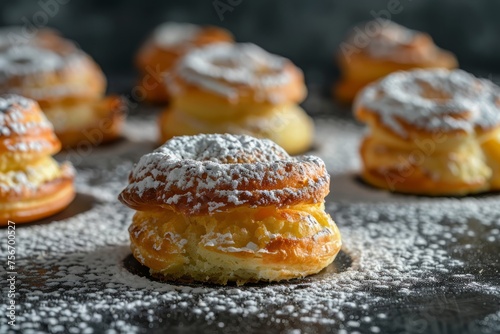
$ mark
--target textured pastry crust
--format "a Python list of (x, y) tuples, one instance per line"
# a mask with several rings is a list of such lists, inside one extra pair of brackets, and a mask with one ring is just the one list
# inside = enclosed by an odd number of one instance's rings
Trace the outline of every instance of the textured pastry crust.
[[(187, 214), (205, 214), (235, 208), (245, 204), (257, 206), (272, 206), (281, 207), (290, 205), (320, 203), (329, 191), (329, 175), (322, 160), (314, 156), (291, 157), (281, 148), (269, 140), (258, 140), (250, 136), (214, 135), (176, 137), (151, 153), (142, 157), (130, 175), (129, 184), (120, 195), (120, 200), (128, 206), (141, 211), (159, 209), (168, 209)], [(219, 149), (218, 155), (208, 156), (207, 149), (215, 150)], [(223, 145), (232, 145), (230, 150), (225, 149)]]
[(73, 175), (71, 171), (66, 177), (50, 181), (42, 185), (35, 194), (25, 198), (5, 197), (0, 197), (0, 226), (6, 226), (9, 220), (13, 221), (17, 223), (32, 222), (55, 214), (66, 208), (73, 200), (75, 196), (75, 190), (73, 184)]
[(402, 70), (437, 68), (453, 69), (458, 66), (457, 60), (453, 54), (437, 47), (430, 36), (424, 33), (413, 31), (389, 21), (375, 20), (365, 25), (374, 24), (381, 28), (374, 36), (370, 37), (365, 47), (358, 48), (353, 40), (354, 34), (345, 42), (356, 51), (337, 54), (337, 59), (341, 72), (341, 79), (333, 88), (333, 94), (339, 102), (351, 103), (362, 88), (370, 83), (391, 73)]
[[(289, 60), (269, 53), (254, 44), (246, 43), (233, 44), (225, 43), (219, 43), (194, 50), (185, 56), (179, 63), (167, 83), (175, 95), (175, 105), (183, 109), (184, 105), (189, 106), (189, 99), (193, 98), (209, 105), (219, 104), (227, 110), (222, 110), (223, 114), (238, 112), (252, 112), (250, 108), (244, 108), (249, 104), (268, 106), (284, 103), (299, 103), (306, 97), (306, 89), (302, 71)], [(239, 106), (228, 108), (228, 105), (237, 104)]]
[(221, 28), (209, 26), (196, 26), (191, 24), (171, 23), (165, 23), (156, 28), (153, 33), (139, 50), (136, 59), (136, 66), (140, 72), (139, 88), (141, 86), (145, 101), (152, 103), (164, 103), (168, 102), (171, 95), (164, 83), (163, 77), (169, 73), (180, 58), (192, 49), (213, 43), (224, 42), (233, 42), (233, 36), (226, 30)]
[(19, 46), (13, 46), (0, 52), (0, 57), (3, 61), (0, 70), (5, 79), (0, 82), (0, 92), (17, 94), (36, 100), (44, 108), (58, 102), (62, 99), (84, 100), (93, 99), (99, 97), (104, 93), (106, 86), (106, 80), (100, 68), (90, 57), (81, 50), (73, 49), (61, 52), (34, 45), (23, 45)]
[(489, 81), (478, 79), (462, 71), (432, 70), (416, 70), (411, 72), (402, 72), (393, 74), (379, 82), (370, 85), (360, 93), (355, 103), (355, 113), (357, 118), (370, 126), (370, 132), (363, 141), (360, 150), (363, 163), (362, 177), (369, 183), (378, 187), (400, 192), (427, 195), (461, 195), (499, 189), (500, 129), (500, 89)]
[(276, 281), (301, 277), (319, 272), (333, 261), (341, 246), (340, 235), (334, 223), (324, 209), (324, 198), (329, 192), (329, 176), (321, 159), (314, 157), (292, 158), (281, 148), (269, 140), (260, 140), (247, 136), (226, 135), (177, 136), (152, 153), (144, 156), (130, 174), (129, 184), (119, 196), (120, 201), (132, 208), (138, 210), (129, 229), (133, 253), (137, 260), (150, 268), (152, 274), (171, 280), (183, 280), (187, 279), (225, 284), (229, 281), (235, 281), (239, 284), (260, 281)]
[(61, 148), (61, 144), (54, 134), (52, 126), (41, 111), (39, 107), (34, 101), (14, 95), (0, 95), (0, 111), (2, 116), (0, 119), (0, 170), (8, 170), (20, 167), (27, 162), (38, 160), (42, 157), (51, 155), (58, 152)]
[(481, 147), (486, 158), (487, 165), (491, 168), (492, 172), (491, 177), (489, 181), (491, 185), (491, 190), (500, 190), (500, 129), (492, 132), (491, 136), (487, 136), (483, 139), (481, 143)]
[(15, 95), (2, 95), (0, 99), (0, 112), (2, 116), (0, 122), (0, 225), (6, 225), (8, 220), (12, 220), (17, 223), (33, 221), (53, 214), (63, 209), (71, 202), (75, 195), (73, 185), (74, 171), (70, 164), (59, 165), (50, 155), (58, 152), (61, 146), (52, 130), (52, 126), (45, 117), (38, 106), (34, 101)]
[[(369, 136), (363, 140), (360, 151), (363, 163), (362, 177), (367, 182), (377, 187), (399, 192), (426, 195), (453, 195), (458, 196), (490, 190), (490, 183), (492, 172), (485, 160), (481, 147), (476, 141), (466, 141), (449, 149), (436, 149), (428, 155), (418, 146), (413, 143), (406, 142), (404, 147), (389, 145), (381, 142), (379, 136)], [(432, 140), (432, 136), (425, 136), (419, 139), (423, 142)]]
[[(162, 142), (174, 135), (188, 135), (202, 133), (221, 133), (248, 134), (261, 138), (271, 138), (291, 154), (301, 153), (310, 147), (313, 137), (313, 122), (297, 104), (305, 98), (306, 92), (302, 73), (290, 60), (268, 53), (254, 44), (237, 44), (219, 43), (194, 50), (184, 57), (178, 64), (167, 82), (173, 95), (172, 104), (164, 113), (160, 120)], [(299, 136), (289, 135), (295, 131), (301, 131)]]
[[(18, 94), (36, 100), (44, 111), (51, 122), (57, 125), (55, 130), (64, 147), (76, 146), (82, 141), (87, 140), (84, 134), (90, 131), (100, 131), (105, 138), (102, 142), (111, 140), (118, 137), (123, 121), (125, 108), (123, 102), (119, 108), (118, 97), (105, 98), (106, 80), (100, 68), (89, 56), (58, 36), (61, 45), (34, 40), (29, 44), (14, 45), (4, 49), (0, 49), (0, 73), (4, 79), (0, 83), (0, 92)], [(102, 122), (116, 122), (108, 126), (111, 130), (105, 133), (99, 126)], [(71, 119), (79, 119), (84, 121), (72, 123)]]
[(187, 216), (170, 211), (162, 212), (137, 212), (129, 229), (132, 252), (139, 261), (150, 268), (153, 275), (166, 279), (206, 281), (225, 285), (229, 281), (235, 281), (239, 284), (261, 281), (277, 281), (303, 277), (319, 272), (333, 261), (341, 246), (340, 234), (335, 224), (325, 212), (322, 204), (293, 206), (281, 209), (270, 207), (253, 208), (243, 207), (212, 215)]

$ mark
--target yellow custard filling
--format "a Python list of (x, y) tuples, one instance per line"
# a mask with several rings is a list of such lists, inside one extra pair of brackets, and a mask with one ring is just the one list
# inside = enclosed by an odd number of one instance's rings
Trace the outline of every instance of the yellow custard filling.
[[(274, 207), (252, 208), (238, 208), (226, 212), (209, 215), (187, 216), (168, 210), (157, 212), (150, 211), (138, 212), (134, 215), (133, 223), (130, 229), (133, 238), (139, 237), (140, 233), (150, 233), (158, 237), (157, 248), (161, 248), (161, 242), (178, 242), (176, 246), (183, 246), (181, 240), (187, 240), (193, 237), (195, 243), (208, 247), (225, 248), (249, 250), (264, 249), (271, 239), (278, 237), (299, 239), (313, 236), (326, 228), (331, 229), (336, 228), (332, 219), (324, 210), (324, 205), (320, 204), (300, 205), (280, 209)], [(247, 247), (251, 243), (251, 248)], [(181, 247), (177, 251), (181, 251)]]
[(202, 281), (209, 280), (224, 284), (231, 279), (241, 283), (258, 280), (279, 280), (305, 276), (318, 272), (333, 261), (341, 246), (340, 234), (335, 224), (329, 215), (325, 213), (323, 203), (312, 205), (298, 205), (280, 209), (273, 207), (253, 208), (245, 207), (211, 215), (187, 216), (168, 210), (161, 212), (137, 212), (129, 229), (133, 256), (149, 268), (153, 274), (159, 274), (168, 279), (175, 279), (187, 276)]
[(65, 167), (60, 166), (53, 158), (49, 156), (31, 162), (23, 167), (15, 166), (9, 168), (9, 165), (3, 166), (3, 170), (0, 170), (0, 188), (7, 190), (11, 189), (16, 190), (21, 190), (25, 188), (35, 189), (46, 183), (59, 178), (65, 175)]

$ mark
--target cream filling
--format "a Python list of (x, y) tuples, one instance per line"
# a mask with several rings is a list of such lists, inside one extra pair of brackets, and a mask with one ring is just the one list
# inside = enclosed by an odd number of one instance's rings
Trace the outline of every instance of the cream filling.
[(35, 190), (44, 184), (67, 175), (69, 171), (72, 172), (72, 168), (68, 165), (65, 164), (61, 166), (51, 157), (45, 157), (43, 158), (31, 163), (23, 168), (0, 171), (0, 189), (6, 191), (22, 192), (24, 190)]

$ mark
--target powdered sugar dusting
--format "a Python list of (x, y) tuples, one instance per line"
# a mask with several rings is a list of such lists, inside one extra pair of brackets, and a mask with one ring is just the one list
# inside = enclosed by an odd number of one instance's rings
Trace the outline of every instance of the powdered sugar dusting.
[(381, 118), (383, 124), (404, 138), (409, 137), (402, 126), (402, 122), (430, 132), (445, 131), (459, 131), (472, 132), (476, 127), (487, 129), (500, 125), (500, 88), (490, 81), (485, 79), (479, 79), (464, 71), (459, 70), (431, 69), (394, 73), (377, 82), (370, 85), (359, 94), (355, 103), (355, 110), (363, 106), (377, 113)]
[[(12, 193), (17, 194), (23, 193), (27, 197), (35, 195), (40, 185), (60, 177), (68, 178), (73, 176), (74, 171), (71, 165), (65, 164), (60, 167), (56, 162), (48, 157), (40, 157), (43, 152), (52, 151), (55, 139), (52, 127), (36, 103), (32, 100), (16, 95), (0, 95), (0, 138), (7, 151), (0, 158), (2, 169), (0, 176), (0, 192), (3, 198), (8, 198)], [(23, 155), (23, 153), (31, 153), (31, 155)], [(26, 160), (26, 156), (30, 157), (30, 160)]]
[[(186, 159), (200, 161), (210, 161), (223, 164), (240, 163), (267, 162), (271, 162), (290, 158), (286, 151), (270, 140), (263, 139), (259, 140), (249, 136), (241, 135), (202, 135), (190, 137), (186, 136), (177, 137), (169, 141), (167, 146), (166, 144), (155, 151), (170, 157), (180, 160)], [(139, 163), (138, 168), (145, 167)]]
[[(78, 167), (77, 185), (78, 191), (95, 197), (96, 202), (92, 208), (71, 218), (52, 223), (17, 227), (18, 281), (17, 331), (82, 332), (86, 333), (113, 332), (143, 333), (173, 330), (238, 333), (242, 330), (293, 333), (333, 331), (343, 333), (430, 332), (437, 328), (452, 332), (465, 328), (472, 332), (493, 332), (500, 326), (498, 268), (499, 223), (498, 195), (455, 199), (400, 196), (369, 188), (356, 182), (352, 176), (359, 168), (356, 149), (363, 134), (362, 129), (350, 122), (329, 117), (317, 123), (319, 145), (315, 152), (327, 162), (332, 173), (332, 194), (327, 201), (327, 210), (335, 220), (342, 234), (344, 248), (337, 260), (345, 265), (338, 273), (329, 268), (318, 275), (288, 283), (220, 287), (207, 285), (177, 285), (155, 281), (127, 269), (129, 265), (123, 262), (130, 254), (127, 228), (134, 213), (113, 199), (127, 183), (127, 174), (133, 164), (149, 147), (150, 142), (129, 142), (124, 146), (99, 149)], [(141, 122), (142, 134), (155, 128), (152, 121), (149, 128)], [(1, 254), (6, 254), (6, 243), (0, 243)], [(6, 240), (7, 230), (0, 230), (1, 240)], [(9, 327), (2, 321), (0, 332), (6, 332)], [(7, 304), (1, 304), (0, 313), (5, 314)]]
[(11, 144), (7, 144), (6, 146), (8, 150), (13, 151), (21, 152), (38, 151), (43, 151), (43, 150), (51, 147), (52, 145), (48, 142), (47, 141), (42, 139), (37, 139), (39, 140), (35, 140), (27, 142), (19, 142)]
[[(291, 62), (283, 57), (271, 54), (256, 45), (249, 43), (232, 44), (228, 43), (215, 43), (189, 52), (179, 63), (175, 70), (177, 75), (189, 83), (233, 100), (239, 99), (238, 86), (249, 87), (256, 90), (256, 96), (265, 97), (272, 103), (281, 102), (282, 97), (265, 92), (266, 89), (279, 87), (287, 84), (291, 79), (289, 74), (284, 67)], [(171, 80), (167, 80), (168, 84), (172, 86), (173, 92), (181, 89)]]
[(85, 67), (92, 60), (83, 51), (77, 50), (71, 50), (71, 52), (58, 52), (39, 46), (29, 45), (16, 45), (0, 51), (0, 92), (23, 95), (35, 99), (42, 99), (51, 96), (64, 96), (89, 88), (81, 86), (79, 82), (68, 84), (68, 80), (63, 80), (62, 83), (47, 82), (47, 75), (53, 74), (58, 75), (64, 71), (70, 72), (79, 70)]
[(3, 82), (14, 76), (21, 76), (30, 75), (41, 72), (49, 72), (54, 71), (64, 66), (64, 61), (62, 57), (56, 53), (47, 49), (45, 49), (30, 45), (23, 45), (21, 46), (14, 46), (5, 50), (0, 53), (0, 82)]
[(200, 27), (193, 24), (186, 23), (182, 23), (168, 22), (169, 23), (164, 23), (157, 27), (153, 33), (153, 39), (154, 43), (160, 46), (165, 47), (175, 47), (186, 43), (190, 43), (194, 40), (201, 30)]
[[(27, 134), (29, 132), (35, 133), (38, 131), (43, 130), (52, 129), (52, 126), (37, 106), (35, 108), (34, 101), (17, 95), (9, 94), (5, 95), (0, 95), (0, 136), (23, 135)], [(40, 150), (46, 147), (47, 143), (41, 140), (40, 141), (20, 142), (9, 145), (7, 143), (7, 149), (14, 151), (19, 151)], [(26, 118), (33, 115), (36, 114), (35, 120), (27, 121)]]
[(369, 39), (369, 43), (366, 50), (370, 55), (377, 58), (394, 59), (399, 60), (403, 52), (404, 48), (410, 46), (414, 42), (415, 38), (419, 33), (417, 31), (411, 30), (398, 24), (388, 20), (382, 20), (378, 21), (371, 21), (382, 26), (379, 30), (379, 33)]
[[(222, 211), (226, 208), (244, 204), (256, 206), (277, 205), (288, 200), (293, 201), (299, 199), (314, 203), (323, 200), (321, 194), (326, 195), (321, 189), (328, 184), (329, 178), (325, 171), (324, 163), (316, 156), (291, 157), (280, 147), (269, 139), (257, 139), (246, 135), (210, 134), (204, 135), (175, 137), (153, 152), (142, 157), (131, 173), (130, 183), (120, 195), (120, 199), (129, 206), (136, 208), (136, 203), (160, 206), (164, 204), (175, 206), (179, 208), (189, 206), (189, 213), (199, 213), (206, 208), (209, 213)], [(293, 180), (288, 185), (286, 181), (292, 173), (295, 168), (295, 175), (300, 171), (302, 177), (308, 179), (307, 185), (300, 180), (298, 185)], [(148, 200), (154, 192), (156, 199)]]
[[(438, 53), (442, 52), (433, 42), (429, 36), (417, 31), (409, 29), (389, 20), (378, 19), (364, 23), (357, 27), (349, 38), (349, 43), (362, 46), (362, 51), (371, 57), (378, 59), (387, 60), (399, 63), (416, 63), (430, 61), (434, 61)], [(361, 30), (365, 36), (360, 35)]]

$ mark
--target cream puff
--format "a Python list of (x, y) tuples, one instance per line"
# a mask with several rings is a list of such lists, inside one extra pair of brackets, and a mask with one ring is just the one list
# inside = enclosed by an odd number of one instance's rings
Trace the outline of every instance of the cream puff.
[(165, 110), (159, 121), (162, 142), (177, 135), (193, 135), (201, 133), (222, 133), (245, 134), (260, 138), (267, 138), (272, 140), (291, 154), (301, 153), (311, 147), (314, 129), (312, 120), (298, 104), (304, 99), (307, 93), (302, 72), (288, 59), (271, 54), (253, 44), (239, 44), (219, 43), (194, 50), (180, 60), (167, 82), (172, 94), (172, 105)]
[(1, 95), (0, 100), (0, 217), (0, 225), (5, 226), (10, 219), (16, 223), (29, 222), (51, 215), (64, 209), (73, 199), (75, 195), (73, 184), (74, 170), (68, 163), (58, 164), (51, 156), (60, 150), (61, 144), (54, 134), (52, 126), (40, 109), (37, 103), (32, 100), (16, 95)]
[(381, 19), (368, 22), (354, 29), (347, 40), (341, 44), (337, 57), (341, 73), (341, 80), (333, 87), (333, 93), (337, 100), (344, 103), (351, 103), (359, 91), (366, 85), (395, 71), (422, 68), (438, 68), (453, 69), (458, 66), (457, 60), (453, 54), (437, 47), (430, 36), (424, 33), (408, 29), (391, 21)]
[(140, 73), (140, 77), (138, 85), (141, 89), (141, 96), (146, 102), (155, 103), (165, 103), (169, 101), (171, 95), (167, 87), (164, 83), (164, 76), (169, 74), (178, 60), (189, 51), (195, 48), (214, 43), (223, 42), (232, 42), (233, 40), (231, 33), (224, 29), (211, 26), (199, 26), (187, 23), (181, 23), (167, 22), (158, 26), (140, 49), (136, 57), (136, 66)]
[(137, 211), (129, 230), (133, 255), (139, 262), (148, 267), (153, 275), (168, 280), (191, 280), (224, 284), (228, 282), (244, 283), (262, 281), (279, 281), (302, 277), (319, 272), (334, 260), (341, 247), (340, 235), (336, 225), (324, 209), (324, 199), (329, 191), (329, 177), (322, 159), (312, 156), (290, 157), (284, 150), (270, 140), (253, 138), (245, 135), (213, 134), (175, 137), (153, 152), (142, 157), (131, 173), (128, 185), (119, 196), (121, 202)]
[(124, 121), (125, 111), (125, 102), (117, 96), (104, 97), (106, 86), (106, 80), (100, 68), (90, 57), (82, 51), (63, 42), (48, 44), (39, 40), (30, 44), (14, 45), (0, 50), (0, 93), (18, 94), (36, 100), (49, 120), (54, 124), (56, 134), (60, 139), (64, 147), (75, 147), (83, 142), (87, 142), (95, 146), (116, 139), (119, 135)]
[(399, 192), (426, 195), (462, 195), (500, 189), (500, 88), (490, 81), (479, 78), (460, 70), (430, 69), (394, 73), (362, 90), (355, 101), (354, 111), (357, 118), (368, 124), (370, 131), (361, 144), (361, 155), (363, 163), (362, 177), (369, 183), (377, 187)]

